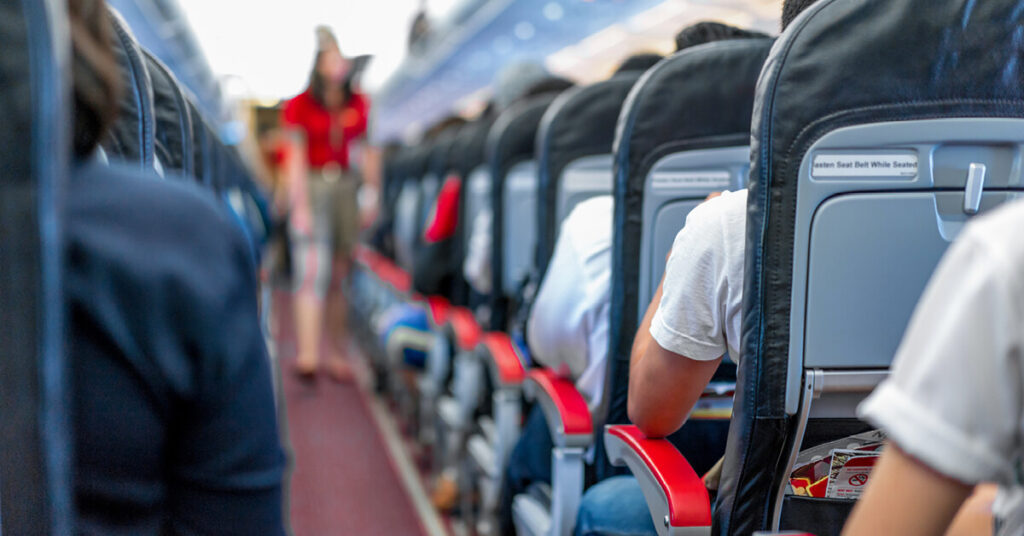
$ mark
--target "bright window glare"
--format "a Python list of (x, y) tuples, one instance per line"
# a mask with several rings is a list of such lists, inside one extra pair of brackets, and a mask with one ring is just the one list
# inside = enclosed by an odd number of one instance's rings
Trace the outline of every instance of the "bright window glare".
[[(409, 26), (420, 4), (417, 0), (178, 0), (190, 23), (217, 77), (235, 79), (244, 94), (239, 96), (263, 99), (277, 99), (297, 94), (305, 87), (315, 48), (314, 27), (324, 23), (333, 28), (345, 55), (373, 54), (374, 59), (363, 80), (363, 87), (370, 91), (379, 88), (405, 57)], [(461, 0), (428, 0), (427, 4), (432, 20), (439, 21)]]

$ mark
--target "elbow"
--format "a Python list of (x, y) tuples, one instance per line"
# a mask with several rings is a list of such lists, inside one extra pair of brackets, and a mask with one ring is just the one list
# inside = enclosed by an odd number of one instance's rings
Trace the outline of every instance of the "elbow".
[(659, 414), (657, 410), (657, 405), (651, 406), (638, 399), (640, 397), (634, 396), (631, 392), (628, 397), (627, 410), (630, 421), (648, 438), (654, 439), (663, 438), (674, 432), (679, 427), (672, 424), (670, 420)]

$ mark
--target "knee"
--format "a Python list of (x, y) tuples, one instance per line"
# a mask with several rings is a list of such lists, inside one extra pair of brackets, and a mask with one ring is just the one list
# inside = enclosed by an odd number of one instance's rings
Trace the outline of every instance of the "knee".
[(583, 496), (578, 513), (575, 532), (576, 536), (644, 536), (657, 534), (639, 484), (633, 476), (617, 476), (605, 480), (590, 488)]

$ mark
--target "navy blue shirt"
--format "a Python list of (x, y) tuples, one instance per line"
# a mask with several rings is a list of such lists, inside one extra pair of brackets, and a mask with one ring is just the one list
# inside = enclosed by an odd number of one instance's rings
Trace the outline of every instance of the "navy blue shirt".
[(80, 168), (69, 184), (65, 198), (66, 254), (65, 290), (69, 305), (69, 348), (74, 396), (75, 484), (79, 534), (206, 534), (283, 535), (282, 482), (284, 459), (279, 441), (268, 356), (258, 321), (256, 271), (244, 237), (212, 197), (190, 184), (163, 180), (118, 167), (91, 165)]

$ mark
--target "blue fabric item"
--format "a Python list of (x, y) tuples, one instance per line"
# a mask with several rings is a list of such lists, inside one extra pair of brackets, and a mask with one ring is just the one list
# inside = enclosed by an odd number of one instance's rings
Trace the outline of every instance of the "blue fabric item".
[[(386, 314), (386, 319), (384, 323), (385, 329), (383, 337), (384, 347), (388, 347), (387, 341), (398, 332), (403, 332), (413, 331), (420, 332), (426, 337), (431, 331), (426, 310), (422, 307), (412, 304), (399, 304), (392, 307)], [(417, 348), (405, 347), (403, 351), (403, 361), (410, 366), (421, 369), (425, 367), (428, 352)]]
[(269, 359), (258, 319), (256, 269), (243, 235), (215, 200), (193, 184), (162, 180), (123, 168), (92, 165), (77, 170), (66, 191), (66, 294), (69, 308), (68, 349), (72, 367), (75, 476), (78, 534), (143, 535), (174, 534), (283, 535), (282, 482), (285, 460), (279, 441)]
[(576, 536), (657, 536), (649, 510), (638, 482), (633, 476), (616, 476), (604, 480), (590, 488), (583, 496), (578, 514), (575, 532)]
[(503, 482), (502, 501), (500, 516), (500, 521), (504, 534), (513, 534), (512, 501), (515, 496), (527, 490), (530, 485), (536, 483), (545, 483), (550, 484), (552, 467), (551, 454), (554, 447), (543, 411), (539, 405), (535, 405), (530, 411), (524, 425), (519, 439), (510, 455), (506, 476)]

